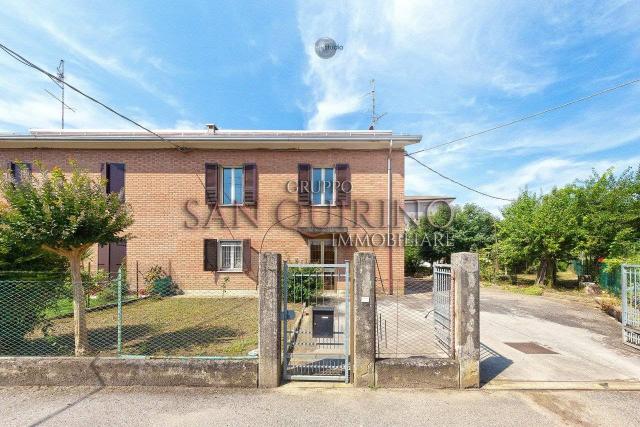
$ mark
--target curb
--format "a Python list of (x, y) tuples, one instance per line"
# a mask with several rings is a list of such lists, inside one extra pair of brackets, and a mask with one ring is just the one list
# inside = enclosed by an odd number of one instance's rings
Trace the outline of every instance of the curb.
[(481, 389), (495, 391), (504, 390), (548, 390), (552, 391), (573, 390), (579, 390), (588, 391), (592, 390), (627, 391), (640, 391), (640, 381), (516, 381), (503, 381), (497, 380), (481, 385)]

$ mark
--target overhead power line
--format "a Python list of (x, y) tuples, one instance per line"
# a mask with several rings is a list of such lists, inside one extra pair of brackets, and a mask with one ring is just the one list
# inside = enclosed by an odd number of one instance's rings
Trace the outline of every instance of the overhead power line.
[(185, 151), (185, 148), (170, 141), (136, 121), (119, 112), (113, 108), (100, 101), (55, 75), (38, 66), (21, 55), (0, 43), (0, 48), (17, 61), (40, 72), (58, 84), (69, 88), (88, 99), (97, 104), (114, 114), (153, 135), (162, 141), (167, 143), (181, 151)]
[(432, 168), (414, 157), (410, 153), (405, 153), (405, 156), (409, 157), (430, 171), (445, 179), (462, 187), (478, 194), (491, 198), (503, 201), (507, 201), (511, 202), (515, 200), (513, 199), (505, 198), (492, 195), (485, 193), (479, 190), (473, 188), (443, 174)]
[(509, 122), (497, 125), (493, 127), (458, 138), (439, 144), (416, 151), (409, 154), (414, 154), (435, 149), (494, 131), (503, 128), (534, 118), (538, 117), (551, 112), (565, 108), (574, 104), (594, 98), (640, 82), (640, 79), (635, 79), (612, 87), (608, 88), (581, 98), (574, 99), (565, 103), (513, 120)]
[[(151, 134), (160, 140), (169, 144), (181, 152), (185, 152), (189, 151), (186, 147), (178, 145), (172, 142), (134, 120), (117, 111), (113, 108), (107, 105), (70, 84), (53, 74), (36, 65), (19, 54), (1, 43), (0, 44), (0, 48), (13, 58), (19, 62), (42, 73), (48, 77), (61, 87), (66, 86), (73, 90), (79, 94), (96, 103), (112, 113), (118, 116)], [(205, 184), (198, 173), (194, 173), (203, 188), (206, 189)], [(233, 233), (227, 224), (227, 228), (233, 239)]]

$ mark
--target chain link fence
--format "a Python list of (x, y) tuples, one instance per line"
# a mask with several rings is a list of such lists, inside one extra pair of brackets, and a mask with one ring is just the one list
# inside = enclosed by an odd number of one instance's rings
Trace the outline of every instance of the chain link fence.
[(376, 358), (402, 358), (418, 356), (437, 358), (446, 358), (450, 356), (438, 340), (436, 333), (436, 321), (434, 312), (433, 289), (433, 281), (428, 279), (420, 279), (406, 278), (402, 286), (394, 286), (393, 294), (381, 287), (377, 287), (376, 304)]
[[(150, 294), (140, 297), (129, 291), (125, 281), (117, 279), (84, 282), (89, 351), (92, 356), (205, 357), (255, 357), (257, 347), (258, 317), (257, 298), (193, 297), (166, 293), (177, 286), (160, 281)], [(68, 277), (46, 277), (0, 278), (0, 356), (73, 356), (75, 348), (72, 285)]]

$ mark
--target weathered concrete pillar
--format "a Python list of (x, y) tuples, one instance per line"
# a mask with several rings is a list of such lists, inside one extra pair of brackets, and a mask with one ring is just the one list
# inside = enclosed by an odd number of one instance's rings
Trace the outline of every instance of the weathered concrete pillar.
[(479, 362), (480, 358), (480, 310), (479, 295), (480, 287), (478, 254), (464, 252), (452, 254), (451, 259), (455, 300), (454, 305), (455, 327), (454, 343), (455, 351), (455, 357), (460, 363), (460, 388), (479, 388), (480, 372)]
[(376, 305), (375, 296), (375, 254), (368, 252), (359, 252), (354, 255), (353, 269), (354, 273), (354, 347), (353, 364), (354, 386), (359, 387), (371, 387), (375, 385), (375, 309)]
[(259, 301), (259, 324), (258, 343), (259, 349), (258, 386), (262, 388), (270, 388), (279, 386), (281, 375), (281, 324), (280, 320), (281, 300), (281, 255), (277, 253), (260, 253), (258, 279)]

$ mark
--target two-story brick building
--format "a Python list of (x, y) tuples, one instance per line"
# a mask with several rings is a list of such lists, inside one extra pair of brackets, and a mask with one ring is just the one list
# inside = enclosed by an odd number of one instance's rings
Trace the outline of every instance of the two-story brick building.
[(107, 178), (106, 192), (120, 192), (132, 208), (135, 221), (130, 230), (135, 237), (125, 243), (96, 248), (88, 262), (113, 272), (126, 261), (129, 283), (134, 284), (142, 273), (154, 265), (162, 265), (184, 291), (219, 291), (224, 286), (226, 292), (256, 290), (259, 251), (279, 251), (285, 260), (329, 264), (351, 258), (355, 250), (373, 250), (378, 258), (378, 278), (382, 284), (402, 289), (404, 251), (400, 236), (404, 229), (404, 217), (401, 212), (404, 199), (404, 147), (420, 142), (420, 136), (394, 134), (388, 131), (221, 131), (210, 128), (205, 130), (175, 131), (158, 131), (162, 139), (148, 133), (134, 131), (40, 130), (24, 135), (0, 135), (0, 164), (7, 165), (10, 173), (19, 174), (16, 163), (25, 163), (31, 168), (38, 161), (47, 169), (57, 166), (68, 169), (71, 158), (92, 174)]

